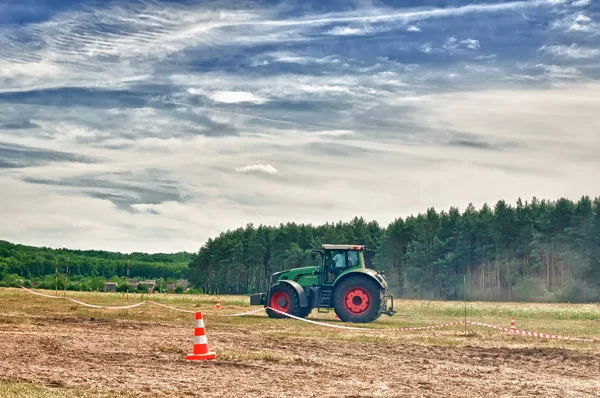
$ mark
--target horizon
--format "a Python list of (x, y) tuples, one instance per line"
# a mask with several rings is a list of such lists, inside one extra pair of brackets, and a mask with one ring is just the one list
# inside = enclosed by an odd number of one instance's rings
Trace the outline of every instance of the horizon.
[[(349, 223), (355, 218), (363, 218), (367, 223), (375, 221), (379, 224), (380, 228), (387, 229), (393, 223), (401, 219), (405, 221), (409, 218), (413, 217), (417, 217), (426, 213), (430, 209), (434, 209), (439, 215), (443, 212), (447, 213), (452, 208), (456, 208), (461, 214), (473, 203), (469, 203), (463, 207), (453, 206), (444, 209), (440, 209), (432, 207), (418, 213), (396, 218), (386, 225), (380, 223), (372, 219), (367, 219), (361, 216), (356, 216), (347, 220), (327, 221), (319, 224), (303, 223), (296, 223), (299, 226), (304, 226), (319, 227), (325, 225), (334, 225), (340, 223)], [(53, 250), (67, 250), (74, 251), (78, 250), (82, 251), (91, 250), (104, 251), (129, 255), (136, 253), (149, 254), (175, 254), (180, 253), (195, 254), (207, 243), (208, 239), (193, 250), (185, 250), (169, 252), (146, 252), (134, 250), (132, 251), (117, 251), (108, 249), (86, 248), (61, 247), (42, 245), (31, 245), (13, 241), (4, 240), (11, 244), (46, 248)], [(568, 199), (576, 202), (582, 198), (576, 199), (562, 197), (560, 198), (540, 198), (535, 197), (526, 199), (520, 198), (524, 205), (530, 204), (534, 199), (540, 202), (555, 202), (561, 199)], [(473, 205), (478, 212), (486, 205), (494, 212), (494, 204), (504, 199), (500, 199), (493, 203), (484, 202), (481, 206), (477, 206)], [(271, 228), (277, 228), (280, 226), (274, 224), (270, 225), (249, 223), (256, 229), (261, 226)], [(591, 201), (599, 197), (594, 197), (590, 195), (582, 195), (582, 197), (589, 197)], [(508, 206), (515, 207), (516, 202), (512, 203), (505, 201)], [(295, 223), (295, 221), (285, 221), (283, 225)], [(236, 228), (245, 228), (247, 225), (241, 225)], [(218, 238), (218, 235), (208, 237), (213, 239)]]
[(1, 239), (25, 245), (90, 250), (155, 253), (196, 252), (211, 236), (249, 224), (275, 226), (289, 222), (318, 225), (361, 217), (384, 226), (429, 208), (462, 210), (472, 203), (477, 209), (503, 200), (512, 205), (520, 198), (547, 200), (566, 198), (575, 201), (600, 191), (600, 136), (596, 120), (600, 102), (600, 4), (591, 0), (469, 1), (374, 1), (352, 0), (337, 2), (256, 1), (249, 4), (227, 1), (214, 2), (119, 0), (104, 4), (87, 0), (72, 0), (55, 5), (51, 0), (25, 0), (19, 4), (0, 4), (0, 129)]

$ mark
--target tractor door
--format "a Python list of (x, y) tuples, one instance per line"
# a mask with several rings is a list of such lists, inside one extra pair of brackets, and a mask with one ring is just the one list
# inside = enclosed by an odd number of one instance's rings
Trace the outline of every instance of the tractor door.
[(327, 250), (323, 259), (323, 271), (321, 274), (321, 285), (332, 285), (336, 278), (339, 273), (346, 268), (348, 259), (347, 256), (347, 251), (341, 250)]

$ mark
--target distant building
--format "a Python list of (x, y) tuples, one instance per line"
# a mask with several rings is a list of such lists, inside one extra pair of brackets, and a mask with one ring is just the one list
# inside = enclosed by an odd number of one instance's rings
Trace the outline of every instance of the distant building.
[(176, 288), (176, 285), (173, 283), (167, 283), (167, 292), (170, 293), (174, 293)]
[(143, 281), (139, 282), (139, 285), (145, 286), (148, 288), (148, 292), (151, 293), (153, 293), (156, 286), (156, 281), (154, 280), (145, 280), (147, 281)]
[(116, 291), (117, 283), (115, 282), (105, 282), (104, 285), (104, 291), (109, 292), (114, 292)]
[(187, 288), (189, 285), (188, 281), (185, 279), (178, 279), (180, 280), (176, 280), (175, 284), (177, 285), (175, 286), (181, 286), (185, 288)]
[(129, 283), (129, 290), (136, 290), (138, 288), (139, 282), (136, 280), (130, 280)]

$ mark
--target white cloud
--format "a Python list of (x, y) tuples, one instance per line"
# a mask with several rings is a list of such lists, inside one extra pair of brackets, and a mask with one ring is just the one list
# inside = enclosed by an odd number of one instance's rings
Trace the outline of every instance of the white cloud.
[(406, 29), (411, 32), (419, 32), (422, 30), (418, 27), (413, 25), (410, 26)]
[(583, 32), (600, 32), (600, 23), (595, 22), (594, 20), (587, 15), (581, 12), (568, 15), (560, 19), (555, 20), (551, 25), (552, 28), (561, 30), (566, 33), (577, 34)]
[(369, 26), (356, 27), (346, 26), (336, 26), (325, 33), (331, 35), (342, 36), (361, 35), (365, 35), (374, 33), (376, 31), (373, 27)]
[(294, 63), (304, 65), (315, 64), (319, 64), (323, 65), (328, 64), (340, 64), (341, 62), (337, 56), (333, 55), (322, 57), (315, 57), (304, 55), (300, 55), (292, 52), (278, 51), (276, 52), (269, 52), (253, 58), (252, 62), (254, 66), (269, 64), (270, 62), (289, 63)]
[(468, 48), (474, 50), (480, 48), (479, 40), (469, 38), (459, 41), (456, 37), (452, 36), (453, 37), (448, 38), (445, 43), (442, 47), (447, 49), (452, 50), (460, 48)]
[(425, 53), (431, 53), (433, 50), (432, 46), (428, 44), (424, 44), (420, 46), (420, 51), (424, 52)]
[(567, 67), (563, 66), (539, 64), (535, 66), (544, 69), (547, 74), (552, 77), (561, 78), (570, 78), (574, 79), (579, 77), (581, 74), (577, 68), (573, 67)]
[[(486, 62), (413, 65), (409, 56), (400, 63), (394, 53), (372, 58), (370, 52), (334, 50), (327, 43), (339, 41), (323, 34), (358, 35), (385, 29), (417, 31), (416, 21), (536, 7), (550, 2), (531, 1), (420, 10), (375, 8), (278, 20), (277, 9), (211, 12), (202, 9), (202, 4), (158, 6), (145, 2), (59, 14), (51, 21), (18, 27), (32, 42), (16, 41), (0, 26), (0, 91), (23, 91), (45, 88), (116, 88), (135, 91), (139, 87), (165, 88), (165, 93), (139, 91), (141, 101), (129, 106), (113, 98), (91, 105), (4, 103), (0, 110), (0, 120), (23, 116), (40, 126), (17, 132), (0, 129), (0, 140), (100, 158), (100, 163), (84, 164), (53, 163), (26, 169), (3, 169), (0, 184), (9, 193), (0, 196), (3, 220), (0, 237), (31, 244), (124, 250), (195, 250), (209, 237), (248, 222), (274, 224), (289, 221), (318, 223), (354, 217), (357, 212), (383, 223), (430, 207), (444, 208), (504, 198), (572, 196), (600, 190), (595, 181), (598, 147), (597, 131), (589, 127), (599, 107), (593, 88), (484, 91), (487, 80), (516, 79), (504, 59), (505, 50), (476, 58)], [(135, 212), (122, 212), (109, 197), (91, 198), (81, 188), (21, 182), (24, 177), (51, 180), (99, 175), (118, 186), (120, 173), (128, 174), (137, 188), (158, 186), (160, 194), (169, 193), (169, 200), (142, 200), (131, 205)], [(595, 48), (551, 46), (543, 50), (560, 59), (544, 64), (524, 58), (530, 73), (519, 84), (538, 78), (542, 81), (564, 80), (571, 86), (587, 69), (561, 64), (561, 59), (589, 59)], [(436, 54), (446, 51), (441, 45), (473, 58), (480, 46), (475, 25), (444, 42), (445, 35), (435, 43), (401, 42), (391, 44)], [(475, 145), (500, 145), (508, 140), (515, 146), (493, 152), (464, 147), (444, 145), (458, 132), (478, 139)], [(234, 64), (247, 53), (246, 64), (256, 66), (249, 78), (244, 68), (188, 68), (192, 63), (215, 59)], [(466, 80), (469, 84), (468, 94), (420, 96), (422, 92), (452, 91), (452, 84), (462, 88)], [(595, 16), (580, 13), (564, 23), (590, 27)], [(251, 178), (237, 173), (280, 176), (281, 164), (286, 178)], [(162, 180), (152, 181), (150, 170), (160, 170)], [(202, 106), (196, 96), (205, 96), (215, 101)], [(109, 25), (110, 34), (97, 26), (98, 20)], [(238, 104), (235, 112), (216, 104)], [(295, 46), (300, 40), (315, 41), (306, 46)], [(377, 37), (368, 42), (379, 49)], [(251, 52), (242, 47), (259, 44)], [(310, 189), (327, 184), (328, 190)], [(439, 21), (442, 30), (449, 21)], [(420, 35), (402, 35), (416, 40)], [(181, 195), (180, 203), (170, 198)]]
[(262, 173), (272, 175), (279, 174), (279, 171), (270, 164), (263, 165), (265, 164), (254, 164), (236, 168), (235, 171), (239, 173)]
[(249, 92), (239, 91), (216, 91), (208, 94), (210, 98), (217, 102), (228, 103), (236, 103), (249, 102), (259, 104), (265, 103), (269, 100), (261, 97)]
[(460, 42), (470, 49), (476, 49), (480, 47), (479, 40), (471, 39), (467, 39)]
[(596, 48), (582, 47), (574, 43), (569, 46), (563, 45), (556, 45), (544, 46), (540, 48), (540, 51), (548, 53), (556, 57), (561, 58), (584, 59), (591, 59), (600, 56), (600, 49)]
[(336, 137), (351, 136), (357, 134), (353, 131), (349, 130), (327, 130), (323, 131), (319, 131), (311, 133), (311, 135), (315, 136)]
[(571, 3), (572, 6), (580, 7), (590, 5), (592, 0), (576, 0)]

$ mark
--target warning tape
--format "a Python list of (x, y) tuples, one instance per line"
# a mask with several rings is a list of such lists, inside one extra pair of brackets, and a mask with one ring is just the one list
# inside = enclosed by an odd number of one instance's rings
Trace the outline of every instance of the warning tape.
[(166, 308), (182, 312), (189, 313), (195, 313), (198, 311), (194, 311), (182, 309), (164, 304), (152, 301), (148, 301), (148, 303), (149, 303)]
[(315, 321), (300, 317), (280, 311), (271, 307), (266, 307), (276, 312), (289, 317), (306, 322), (323, 326), (339, 329), (349, 330), (370, 331), (410, 331), (431, 329), (440, 328), (458, 325), (462, 324), (466, 321), (459, 321), (448, 323), (436, 325), (427, 326), (419, 327), (395, 328), (379, 328), (357, 327), (346, 326), (340, 325), (336, 325), (328, 323)]
[[(143, 301), (135, 304), (124, 306), (103, 306), (86, 303), (69, 297), (52, 296), (37, 292), (34, 291), (21, 286), (24, 290), (30, 293), (48, 298), (68, 300), (81, 305), (92, 308), (117, 310), (122, 309), (129, 309), (137, 307), (142, 305), (148, 303), (174, 310), (187, 313), (195, 313), (198, 311), (187, 310), (164, 304), (153, 301)], [(224, 317), (232, 317), (248, 315), (254, 313), (261, 311), (265, 311), (263, 307), (258, 309), (249, 311), (237, 314), (231, 314), (203, 313), (205, 315), (212, 315)]]
[[(264, 310), (264, 308), (261, 308), (253, 310), (237, 314), (223, 314), (207, 312), (201, 311), (203, 315), (226, 317), (234, 317), (247, 315), (259, 312)], [(187, 310), (168, 305), (152, 301), (146, 301), (148, 303), (174, 310), (187, 313), (195, 313), (199, 311)]]
[(142, 302), (126, 306), (102, 306), (85, 303), (71, 298), (66, 298), (66, 299), (76, 303), (82, 305), (93, 308), (112, 309), (128, 309), (137, 307), (142, 305), (146, 302)]
[(563, 340), (577, 341), (592, 342), (597, 342), (597, 340), (562, 336), (556, 335), (551, 335), (542, 333), (526, 331), (522, 330), (497, 326), (483, 323), (479, 322), (469, 321), (465, 321), (471, 325), (485, 327), (505, 331), (509, 333), (524, 335), (534, 337)]
[(251, 314), (266, 310), (264, 308), (260, 308), (258, 309), (257, 309), (241, 313), (237, 314), (210, 314), (208, 315), (213, 315), (227, 317), (234, 317), (243, 316)]
[(22, 288), (30, 293), (41, 296), (54, 299), (63, 299), (66, 297), (54, 296), (48, 295), (30, 290), (22, 286), (20, 287)]
[[(201, 313), (204, 315), (226, 317), (235, 317), (248, 315), (269, 309), (290, 318), (317, 325), (338, 329), (364, 331), (412, 331), (436, 329), (464, 324), (490, 328), (504, 331), (509, 333), (542, 338), (564, 340), (590, 342), (599, 342), (600, 340), (560, 336), (522, 330), (497, 326), (484, 323), (465, 320), (457, 321), (443, 324), (417, 327), (391, 328), (379, 328), (357, 327), (338, 325), (316, 321), (300, 317), (280, 311), (268, 306), (267, 307), (236, 314)], [(67, 297), (58, 297), (36, 292), (21, 286), (26, 291), (32, 294), (54, 299), (66, 299), (81, 305), (93, 308), (104, 309), (128, 309), (137, 307), (147, 303), (186, 313), (195, 313), (199, 311), (187, 310), (164, 304), (153, 301), (144, 301), (134, 304), (126, 306), (102, 306), (90, 304)]]
[(523, 335), (542, 338), (546, 338), (564, 340), (590, 342), (600, 342), (599, 340), (552, 335), (503, 327), (477, 322), (465, 320), (436, 325), (419, 327), (395, 328), (364, 328), (336, 325), (310, 320), (285, 313), (271, 307), (266, 307), (272, 310), (283, 315), (299, 320), (319, 325), (338, 329), (368, 331), (411, 331), (433, 329), (459, 325), (467, 323), (471, 325), (492, 328), (498, 330), (502, 330), (510, 333)]

